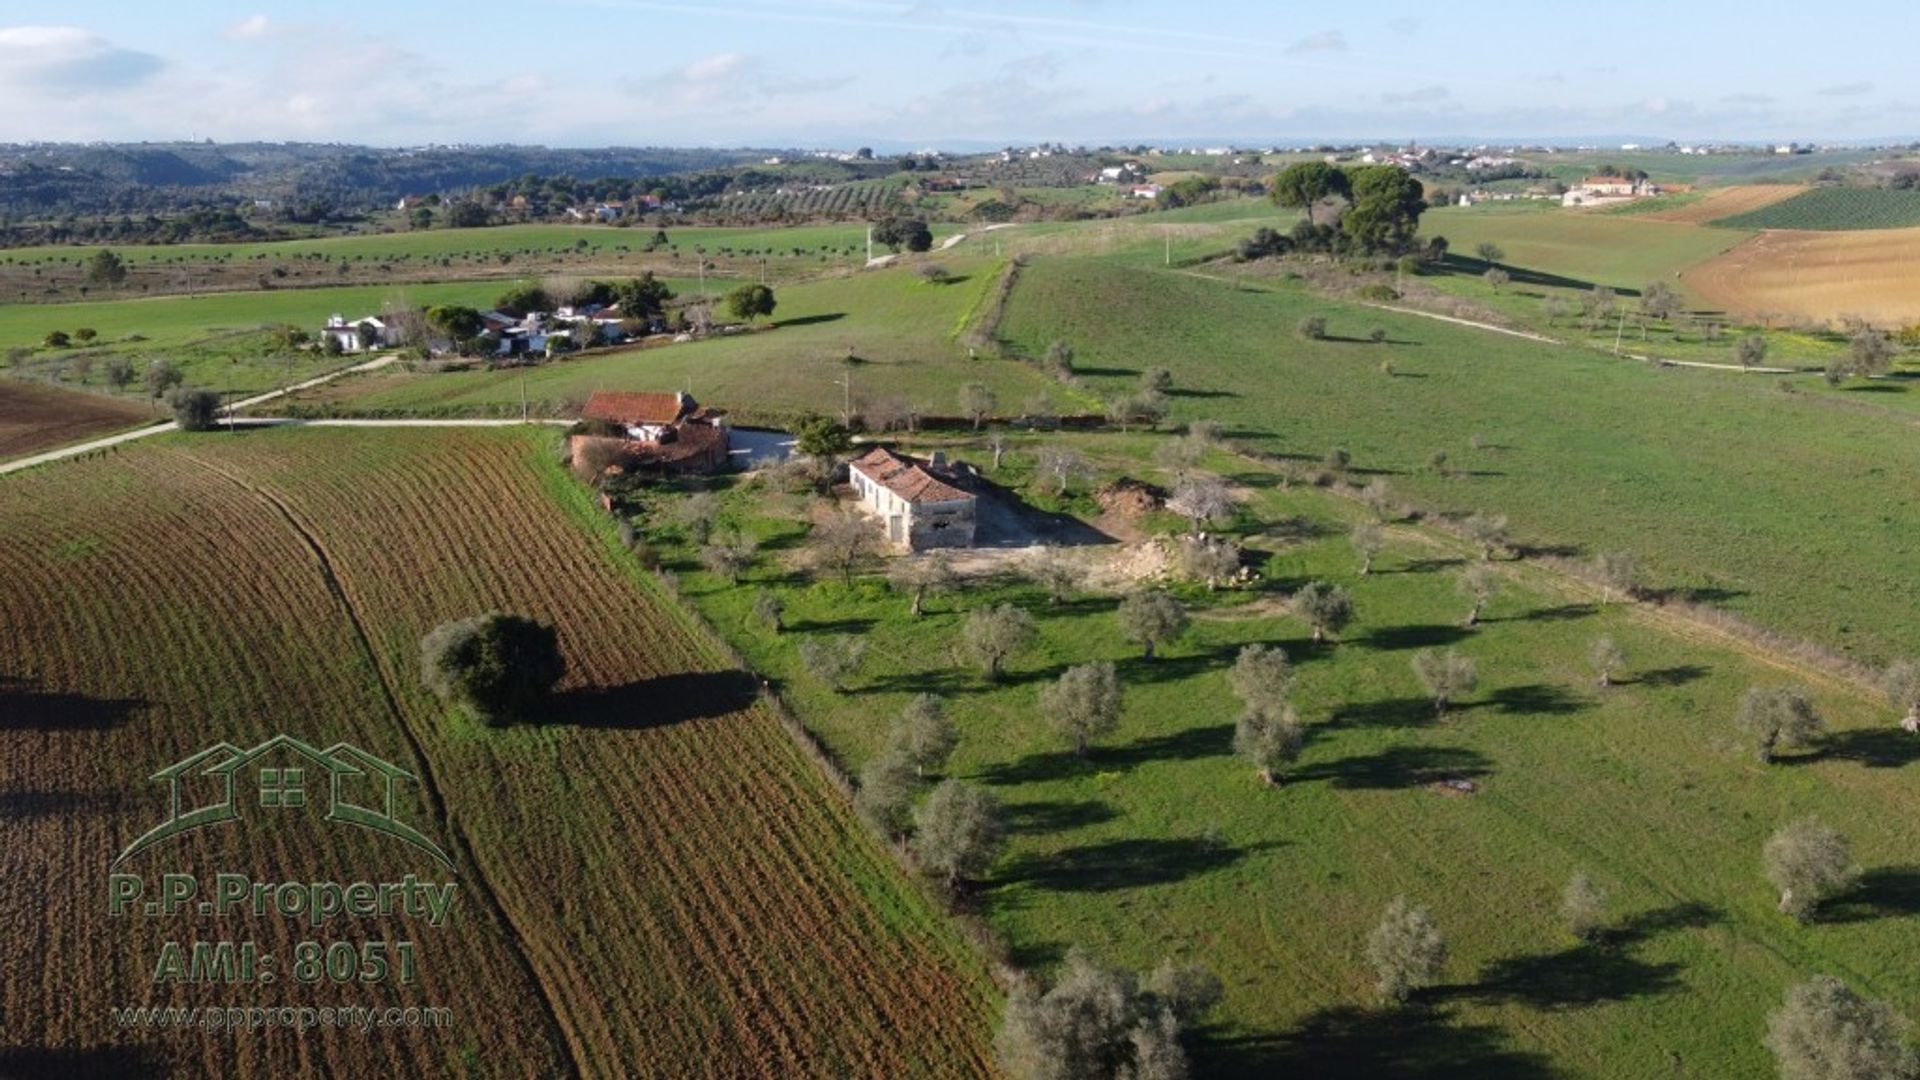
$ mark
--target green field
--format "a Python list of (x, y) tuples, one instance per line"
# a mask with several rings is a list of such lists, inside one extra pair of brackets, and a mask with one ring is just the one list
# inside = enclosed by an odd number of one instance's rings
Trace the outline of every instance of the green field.
[(775, 330), (615, 353), (521, 370), (427, 374), (372, 374), (315, 391), (300, 400), (304, 407), (356, 413), (419, 412), (442, 414), (519, 412), (523, 393), (543, 411), (569, 415), (594, 389), (681, 389), (743, 418), (789, 419), (804, 409), (837, 414), (846, 400), (902, 399), (931, 414), (955, 415), (958, 387), (977, 380), (995, 389), (1002, 411), (1016, 411), (1038, 396), (1066, 409), (1090, 407), (1030, 366), (985, 355), (970, 360), (960, 337), (992, 292), (1003, 267), (990, 259), (944, 259), (956, 278), (944, 286), (928, 284), (907, 266), (779, 288)]
[(1880, 188), (1838, 187), (1820, 187), (1747, 213), (1714, 221), (1716, 226), (1753, 230), (1768, 229), (1834, 231), (1902, 228), (1920, 226), (1920, 192)]
[(1641, 220), (1617, 215), (1570, 212), (1545, 204), (1490, 204), (1467, 208), (1449, 207), (1428, 211), (1421, 220), (1422, 236), (1445, 236), (1454, 254), (1470, 256), (1482, 242), (1495, 243), (1505, 251), (1505, 263), (1576, 282), (1636, 290), (1655, 279), (1673, 281), (1680, 270), (1732, 248), (1749, 234), (1731, 229), (1706, 229), (1688, 224)]
[[(1196, 1076), (1654, 1076), (1683, 1063), (1687, 1076), (1757, 1076), (1767, 1065), (1758, 1034), (1785, 984), (1828, 971), (1910, 1010), (1920, 1006), (1920, 976), (1900, 959), (1918, 946), (1908, 821), (1917, 799), (1897, 768), (1915, 754), (1884, 711), (1843, 692), (1821, 694), (1839, 733), (1824, 760), (1764, 770), (1727, 745), (1733, 701), (1747, 685), (1792, 677), (1711, 642), (1676, 636), (1633, 610), (1606, 609), (1539, 572), (1511, 570), (1481, 629), (1463, 631), (1454, 574), (1468, 556), (1456, 543), (1403, 527), (1373, 576), (1360, 579), (1344, 534), (1358, 508), (1310, 489), (1276, 490), (1272, 473), (1224, 458), (1213, 462), (1251, 497), (1233, 531), (1248, 536), (1269, 589), (1328, 579), (1352, 588), (1360, 620), (1333, 646), (1315, 646), (1269, 593), (1179, 591), (1196, 613), (1187, 636), (1147, 662), (1117, 634), (1111, 594), (1087, 593), (1056, 609), (1035, 589), (998, 582), (933, 599), (920, 619), (875, 578), (805, 582), (790, 573), (803, 514), (753, 482), (727, 494), (725, 516), (771, 551), (738, 589), (703, 571), (673, 521), (671, 498), (648, 496), (645, 522), (684, 595), (770, 676), (835, 752), (857, 766), (879, 750), (889, 718), (917, 691), (941, 696), (962, 733), (949, 773), (987, 786), (1007, 803), (1015, 837), (979, 902), (1022, 962), (1047, 966), (1073, 944), (1139, 969), (1170, 955), (1206, 962), (1226, 981), (1225, 1006), (1196, 1046)], [(1306, 752), (1279, 789), (1265, 789), (1229, 750), (1235, 708), (1224, 673), (1240, 645), (1281, 644), (1299, 667), (1296, 703), (1311, 729)], [(1757, 866), (1759, 845), (1780, 822), (1815, 812), (1850, 834), (1871, 884), (1818, 925), (1799, 929), (1778, 914)], [(1360, 942), (1386, 902), (1401, 892), (1432, 906), (1453, 950), (1444, 985), (1411, 1012), (1374, 1012)], [(1126, 682), (1125, 719), (1083, 762), (1065, 750), (1036, 708), (1036, 695), (1066, 664), (1113, 659)], [(1003, 600), (1029, 609), (1041, 636), (998, 687), (956, 664), (949, 651), (967, 611)], [(1478, 660), (1483, 681), (1462, 710), (1436, 725), (1408, 666), (1417, 647), (1450, 645)], [(1559, 889), (1577, 868), (1601, 878), (1614, 893), (1615, 946), (1578, 947), (1558, 923)], [(799, 641), (858, 632), (869, 657), (844, 694), (831, 691), (798, 664)], [(1582, 658), (1600, 633), (1614, 635), (1633, 657), (1628, 684), (1600, 693)], [(1152, 438), (1075, 440), (1116, 470), (1162, 479), (1143, 460)], [(775, 635), (751, 617), (752, 594), (763, 586), (784, 598), (787, 632)], [(1029, 475), (1029, 441), (992, 478), (1019, 486)], [(1481, 786), (1473, 796), (1439, 794), (1431, 782), (1466, 778)]]
[[(1174, 375), (1173, 417), (1215, 419), (1264, 448), (1316, 460), (1331, 446), (1345, 446), (1361, 466), (1382, 471), (1394, 486), (1435, 509), (1503, 511), (1527, 542), (1596, 551), (1626, 549), (1642, 555), (1659, 587), (1681, 589), (1777, 628), (1878, 663), (1913, 650), (1911, 617), (1920, 601), (1920, 500), (1899, 478), (1920, 474), (1920, 452), (1905, 413), (1873, 404), (1883, 394), (1852, 391), (1783, 394), (1772, 380), (1649, 366), (1325, 300), (1292, 283), (1242, 292), (1227, 282), (1092, 259), (1051, 259), (1028, 266), (1001, 330), (1017, 347), (1036, 352), (1055, 339), (1073, 343), (1085, 386), (1104, 395), (1130, 391), (1146, 366), (1166, 365)], [(1331, 340), (1306, 342), (1294, 333), (1299, 319), (1314, 312), (1329, 316)], [(1434, 451), (1446, 451), (1462, 476), (1432, 476), (1425, 464)], [(1390, 345), (1361, 340), (1376, 326), (1388, 330)], [(1500, 449), (1472, 450), (1473, 435)]]

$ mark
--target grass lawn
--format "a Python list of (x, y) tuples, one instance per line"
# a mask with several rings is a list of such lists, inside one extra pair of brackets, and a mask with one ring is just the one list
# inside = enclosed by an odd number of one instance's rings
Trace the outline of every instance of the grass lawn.
[[(1408, 496), (1436, 510), (1505, 512), (1522, 540), (1584, 551), (1633, 550), (1647, 562), (1654, 586), (1684, 589), (1769, 625), (1877, 663), (1913, 651), (1912, 616), (1920, 601), (1920, 499), (1900, 478), (1920, 474), (1920, 453), (1906, 412), (1875, 404), (1907, 390), (1780, 392), (1774, 379), (1646, 365), (1328, 301), (1291, 282), (1245, 292), (1217, 280), (1093, 259), (1041, 259), (1026, 269), (1000, 330), (1016, 347), (1035, 352), (1057, 338), (1073, 343), (1084, 386), (1104, 395), (1130, 391), (1145, 367), (1165, 364), (1174, 375), (1173, 419), (1213, 418), (1266, 449), (1317, 459), (1337, 444)], [(1306, 341), (1294, 334), (1301, 317), (1315, 312), (1329, 317), (1330, 340)], [(1457, 474), (1438, 477), (1425, 467), (1434, 451), (1447, 451)], [(1389, 345), (1361, 341), (1373, 326), (1388, 330)], [(1470, 448), (1476, 434), (1491, 448)]]
[[(841, 380), (850, 375), (854, 401), (901, 397), (932, 414), (956, 415), (958, 388), (975, 380), (995, 388), (1002, 411), (1016, 411), (1037, 396), (1070, 410), (1090, 405), (1027, 365), (985, 356), (971, 360), (959, 337), (994, 289), (1003, 265), (987, 258), (941, 258), (956, 277), (946, 285), (927, 284), (909, 265), (778, 288), (777, 329), (546, 365), (524, 371), (526, 395), (544, 410), (565, 415), (596, 389), (682, 389), (741, 418), (784, 419), (806, 410), (838, 414), (849, 392)], [(307, 408), (365, 412), (483, 413), (521, 408), (522, 371), (374, 375), (323, 388), (302, 399)], [(849, 367), (844, 360), (851, 353), (861, 361)]]
[(1674, 281), (1679, 271), (1731, 248), (1751, 234), (1742, 231), (1647, 220), (1613, 214), (1584, 213), (1541, 204), (1493, 204), (1468, 208), (1448, 207), (1428, 211), (1421, 220), (1422, 236), (1446, 236), (1454, 253), (1470, 257), (1480, 243), (1491, 242), (1505, 250), (1505, 262), (1535, 272), (1567, 278), (1577, 282), (1638, 290), (1652, 280)]
[[(1188, 635), (1149, 662), (1118, 635), (1112, 596), (1087, 593), (1057, 608), (1019, 583), (986, 584), (934, 599), (919, 620), (876, 578), (808, 583), (792, 569), (803, 514), (752, 482), (725, 493), (726, 519), (764, 542), (762, 559), (738, 589), (699, 569), (660, 495), (647, 501), (647, 531), (689, 601), (780, 685), (808, 725), (853, 766), (877, 752), (891, 716), (917, 691), (941, 696), (962, 732), (949, 773), (987, 786), (1008, 805), (1012, 845), (976, 900), (1025, 963), (1047, 966), (1073, 944), (1139, 968), (1170, 954), (1208, 963), (1226, 982), (1225, 1006), (1198, 1047), (1198, 1075), (1649, 1076), (1683, 1065), (1690, 1075), (1760, 1075), (1768, 1066), (1758, 1035), (1785, 984), (1829, 971), (1910, 1011), (1920, 1006), (1920, 975), (1900, 960), (1920, 944), (1907, 827), (1917, 799), (1902, 769), (1915, 755), (1883, 709), (1823, 686), (1820, 703), (1839, 732), (1824, 758), (1763, 769), (1730, 745), (1732, 702), (1749, 684), (1791, 677), (1711, 641), (1677, 634), (1633, 608), (1604, 609), (1536, 570), (1511, 568), (1483, 626), (1464, 631), (1454, 579), (1467, 555), (1446, 540), (1402, 526), (1372, 577), (1360, 578), (1344, 535), (1358, 508), (1313, 489), (1278, 490), (1262, 468), (1218, 459), (1251, 498), (1233, 531), (1257, 535), (1265, 584), (1253, 593), (1177, 588), (1195, 614)], [(1311, 731), (1305, 754), (1277, 789), (1264, 788), (1229, 749), (1236, 706), (1224, 674), (1237, 648), (1251, 641), (1281, 645), (1298, 665), (1296, 702)], [(1851, 835), (1869, 885), (1807, 929), (1780, 917), (1758, 869), (1760, 844), (1779, 823), (1813, 812)], [(1386, 902), (1400, 893), (1432, 906), (1453, 950), (1444, 985), (1407, 1013), (1374, 1011), (1361, 942)], [(1036, 709), (1037, 693), (1068, 664), (1112, 659), (1127, 685), (1123, 723), (1084, 760), (1073, 757)], [(967, 611), (1002, 600), (1030, 609), (1041, 638), (997, 686), (954, 664), (950, 650)], [(1449, 720), (1436, 724), (1408, 664), (1417, 648), (1450, 646), (1479, 662), (1481, 686)], [(1316, 646), (1275, 600), (1309, 578), (1352, 588), (1359, 617), (1335, 645)], [(1612, 890), (1613, 945), (1579, 947), (1559, 925), (1558, 892), (1575, 869), (1587, 869)], [(797, 661), (799, 641), (850, 632), (868, 642), (866, 667), (838, 694), (806, 674)], [(1583, 656), (1600, 633), (1614, 635), (1632, 658), (1624, 685), (1598, 691)], [(1079, 440), (1113, 471), (1152, 476), (1147, 438)], [(788, 631), (777, 635), (751, 620), (752, 596), (762, 586), (784, 598)], [(1028, 468), (1026, 443), (995, 478), (1018, 484)], [(1471, 778), (1478, 794), (1444, 795), (1431, 784)]]

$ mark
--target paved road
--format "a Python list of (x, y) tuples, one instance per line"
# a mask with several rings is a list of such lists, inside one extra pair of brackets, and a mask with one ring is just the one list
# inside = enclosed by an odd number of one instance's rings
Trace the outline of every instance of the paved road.
[[(128, 442), (179, 429), (177, 423), (169, 421), (64, 447), (0, 464), (1, 475), (113, 447)], [(233, 402), (227, 406), (229, 413), (277, 399), (292, 393), (323, 384), (346, 375), (378, 369), (394, 362), (394, 356), (383, 356), (303, 381), (288, 387), (266, 392)]]

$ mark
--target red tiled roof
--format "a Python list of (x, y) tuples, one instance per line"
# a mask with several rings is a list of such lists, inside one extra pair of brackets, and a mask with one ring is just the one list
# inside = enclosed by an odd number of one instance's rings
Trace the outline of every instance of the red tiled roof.
[(696, 406), (690, 397), (679, 393), (593, 391), (582, 414), (587, 418), (604, 420), (628, 425), (649, 424), (673, 424)]
[(956, 501), (971, 498), (969, 494), (937, 477), (918, 461), (884, 448), (876, 447), (851, 463), (851, 467), (911, 503)]

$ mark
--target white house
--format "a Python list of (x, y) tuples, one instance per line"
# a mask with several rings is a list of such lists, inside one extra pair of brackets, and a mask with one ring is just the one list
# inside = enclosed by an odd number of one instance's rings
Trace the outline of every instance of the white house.
[(975, 540), (976, 496), (953, 485), (958, 473), (937, 453), (925, 462), (877, 446), (849, 464), (849, 479), (862, 509), (882, 522), (889, 544), (915, 551), (937, 548), (970, 547)]
[(355, 353), (390, 345), (393, 329), (380, 317), (370, 316), (350, 322), (336, 312), (329, 317), (327, 324), (322, 330), (322, 341), (337, 341), (342, 352)]

